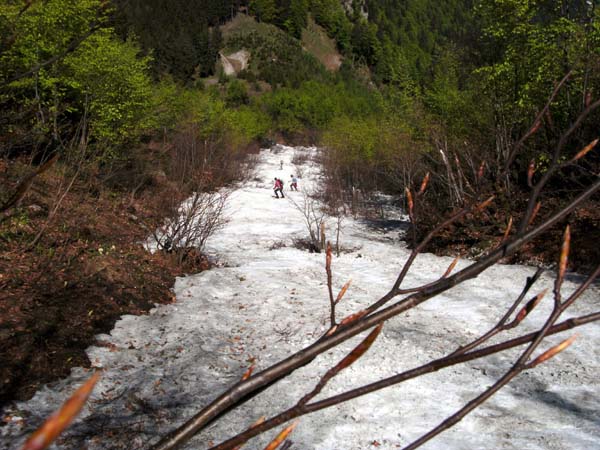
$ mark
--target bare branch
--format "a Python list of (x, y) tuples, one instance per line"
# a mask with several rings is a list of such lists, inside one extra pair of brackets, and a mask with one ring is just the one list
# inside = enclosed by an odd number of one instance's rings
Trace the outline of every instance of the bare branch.
[[(435, 360), (421, 366), (358, 388), (300, 407), (295, 406), (262, 423), (254, 429), (249, 429), (209, 450), (225, 450), (230, 449), (240, 440), (246, 441), (254, 437), (280, 425), (292, 419), (340, 404), (345, 402), (401, 383), (408, 380), (452, 366), (475, 360), (529, 343), (538, 335), (537, 331), (504, 342), (460, 355), (448, 356)], [(547, 331), (547, 336), (555, 334), (600, 320), (600, 312), (588, 315), (569, 319), (553, 326)]]
[[(560, 294), (557, 289), (555, 292), (555, 301), (553, 310), (540, 330), (536, 333), (530, 344), (520, 356), (511, 368), (493, 385), (467, 404), (453, 415), (449, 417), (433, 429), (409, 445), (403, 450), (414, 450), (444, 431), (450, 428), (492, 396), (524, 370), (531, 368), (552, 357), (570, 345), (576, 337), (574, 336), (547, 351), (529, 363), (527, 362), (529, 358), (547, 335), (549, 331), (560, 316), (572, 303), (579, 295), (577, 291), (571, 296), (570, 301), (564, 304), (560, 303)], [(597, 274), (597, 270), (593, 275), (589, 277), (586, 283), (591, 281)], [(558, 273), (556, 285), (560, 285), (559, 280), (562, 276)], [(564, 252), (564, 245), (561, 254), (561, 259)]]
[(537, 281), (543, 272), (542, 268), (538, 268), (533, 276), (527, 278), (526, 283), (520, 294), (505, 314), (493, 328), (479, 338), (468, 344), (461, 347), (451, 354), (451, 356), (463, 354), (477, 347), (492, 337), (508, 328), (506, 324), (508, 320), (531, 288)]
[(13, 207), (18, 207), (31, 187), (35, 178), (48, 170), (55, 164), (59, 157), (58, 152), (55, 155), (39, 167), (33, 172), (22, 179), (17, 186), (14, 193), (4, 205), (0, 206), (0, 213), (4, 212)]
[(330, 304), (330, 326), (333, 327), (336, 325), (335, 310), (336, 302), (334, 299), (332, 289), (332, 274), (331, 270), (332, 250), (331, 245), (327, 242), (326, 257), (326, 271), (328, 291), (329, 298)]
[[(161, 439), (152, 449), (157, 450), (169, 450), (179, 448), (193, 436), (226, 411), (235, 405), (240, 405), (250, 398), (264, 386), (272, 384), (313, 360), (316, 356), (363, 331), (379, 324), (438, 295), (463, 281), (474, 278), (501, 258), (512, 253), (556, 223), (600, 189), (600, 179), (576, 198), (566, 207), (535, 228), (522, 235), (518, 235), (505, 245), (450, 277), (441, 280), (434, 285), (412, 295), (391, 306), (356, 320), (345, 326), (340, 325), (330, 336), (326, 336), (299, 352), (242, 382), (237, 383), (200, 411), (184, 424)], [(382, 304), (394, 298), (396, 294), (392, 290), (377, 302)]]
[(558, 93), (559, 93), (563, 86), (573, 73), (571, 69), (555, 87), (544, 107), (537, 115), (528, 131), (524, 134), (514, 147), (506, 160), (504, 170), (507, 173), (523, 143), (537, 131), (540, 127), (542, 122), (542, 118), (546, 115), (549, 110), (551, 104)]
[(325, 373), (312, 391), (299, 400), (297, 404), (299, 407), (306, 404), (313, 398), (320, 393), (327, 383), (344, 369), (348, 367), (358, 360), (372, 345), (380, 333), (383, 326), (383, 323), (377, 326), (356, 348), (336, 365)]
[(523, 233), (532, 220), (532, 216), (540, 194), (547, 183), (557, 170), (561, 169), (561, 164), (559, 164), (559, 159), (562, 151), (570, 135), (580, 126), (587, 116), (600, 107), (600, 100), (589, 105), (577, 118), (571, 126), (561, 137), (554, 151), (551, 162), (547, 170), (533, 188), (532, 194), (530, 195), (525, 213), (518, 228), (519, 233)]

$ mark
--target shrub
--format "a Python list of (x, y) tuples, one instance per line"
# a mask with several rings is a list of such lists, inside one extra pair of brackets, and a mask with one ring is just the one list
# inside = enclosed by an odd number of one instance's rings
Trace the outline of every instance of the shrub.
[(249, 98), (246, 86), (244, 83), (236, 79), (232, 79), (227, 85), (226, 89), (225, 100), (227, 105), (231, 107), (236, 107), (245, 104), (249, 103)]

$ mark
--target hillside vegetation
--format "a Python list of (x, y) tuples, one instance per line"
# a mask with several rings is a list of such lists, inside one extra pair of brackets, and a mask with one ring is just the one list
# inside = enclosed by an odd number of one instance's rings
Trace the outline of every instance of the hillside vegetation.
[[(1, 376), (3, 400), (30, 395), (38, 384), (85, 361), (82, 344), (76, 354), (57, 351), (77, 341), (87, 343), (98, 330), (107, 330), (118, 313), (147, 309), (154, 302), (170, 300), (165, 280), (184, 269), (206, 269), (209, 263), (197, 252), (164, 247), (162, 254), (146, 258), (137, 243), (178, 209), (179, 202), (194, 192), (209, 193), (248, 176), (256, 149), (274, 142), (307, 143), (323, 146), (327, 182), (321, 196), (337, 209), (355, 191), (367, 197), (378, 190), (403, 198), (407, 188), (417, 193), (426, 174), (430, 174), (428, 191), (420, 196), (410, 236), (422, 237), (446, 214), (494, 194), (496, 201), (477, 228), (461, 221), (432, 243), (434, 250), (476, 254), (497, 244), (509, 221), (521, 217), (532, 182), (544, 177), (554, 162), (562, 164), (547, 185), (535, 214), (540, 221), (553, 206), (565, 204), (599, 175), (600, 159), (597, 149), (566, 164), (598, 137), (600, 78), (600, 22), (598, 2), (522, 0), (430, 0), (342, 2), (335, 0), (198, 0), (57, 0), (1, 3), (0, 12), (0, 265), (2, 302), (1, 365), (14, 375)], [(597, 194), (572, 217), (573, 235), (572, 268), (584, 271), (600, 261), (598, 246), (600, 217)], [(84, 295), (91, 282), (110, 287), (93, 301), (104, 306), (71, 311), (70, 323), (87, 323), (82, 335), (66, 337), (56, 321), (30, 335), (24, 332), (52, 304), (65, 304)], [(250, 54), (249, 67), (231, 78), (225, 75), (218, 64), (218, 53), (245, 49)], [(544, 236), (515, 258), (549, 259)], [(130, 255), (145, 259), (138, 272), (128, 273)], [(35, 349), (42, 348), (36, 370), (26, 373)], [(133, 291), (139, 285), (149, 286), (152, 302)], [(126, 291), (126, 305), (104, 307)], [(559, 162), (552, 149), (559, 147), (563, 153)]]
[(302, 45), (305, 50), (314, 56), (330, 71), (335, 71), (340, 68), (342, 61), (342, 57), (337, 49), (335, 40), (328, 36), (325, 30), (317, 24), (309, 17), (306, 28), (302, 32)]

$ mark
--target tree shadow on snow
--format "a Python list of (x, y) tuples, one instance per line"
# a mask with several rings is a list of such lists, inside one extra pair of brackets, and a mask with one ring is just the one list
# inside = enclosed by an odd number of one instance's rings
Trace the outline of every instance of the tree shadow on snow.
[(580, 420), (585, 420), (596, 424), (600, 424), (600, 414), (596, 403), (596, 407), (586, 407), (579, 404), (574, 400), (568, 399), (556, 392), (539, 391), (532, 394), (532, 396), (545, 404), (554, 408), (560, 409), (574, 415)]
[(368, 218), (360, 221), (372, 230), (377, 232), (386, 233), (395, 232), (406, 233), (410, 226), (410, 222), (408, 221), (397, 219), (372, 219)]

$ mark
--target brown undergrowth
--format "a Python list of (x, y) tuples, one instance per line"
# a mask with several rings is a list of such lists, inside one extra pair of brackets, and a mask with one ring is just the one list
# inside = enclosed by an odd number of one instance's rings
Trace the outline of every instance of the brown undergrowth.
[[(556, 262), (554, 243), (560, 240), (566, 224), (571, 227), (572, 237), (572, 247), (569, 262), (569, 270), (580, 273), (587, 273), (600, 263), (600, 198), (593, 198), (577, 209), (566, 219), (561, 221), (532, 241), (524, 245), (511, 256), (503, 259), (503, 263), (518, 264), (529, 264), (545, 266), (554, 266)], [(510, 219), (510, 212), (501, 208), (496, 208), (492, 205), (489, 212), (478, 222), (467, 219), (456, 223), (441, 232), (430, 242), (428, 250), (439, 255), (461, 255), (475, 258), (499, 245)], [(548, 212), (566, 202), (559, 198), (547, 198), (542, 205), (534, 223), (542, 220)], [(405, 236), (410, 245), (410, 232)], [(427, 224), (423, 224), (423, 228), (427, 229)]]
[[(109, 332), (122, 314), (144, 314), (156, 304), (175, 301), (171, 289), (175, 276), (183, 271), (202, 271), (210, 266), (202, 255), (195, 255), (180, 265), (172, 255), (147, 252), (141, 244), (149, 235), (142, 223), (152, 223), (161, 213), (156, 202), (151, 202), (164, 187), (152, 177), (133, 195), (131, 191), (111, 188), (78, 179), (65, 197), (55, 218), (47, 224), (48, 217), (60, 179), (58, 167), (38, 177), (20, 207), (0, 222), (0, 405), (12, 400), (29, 399), (41, 385), (68, 375), (72, 367), (90, 365), (84, 349), (94, 343), (96, 334)], [(0, 186), (15, 187), (18, 176), (31, 170), (27, 165), (12, 161), (9, 168), (6, 162), (0, 164)], [(46, 223), (47, 228), (35, 245), (30, 245)]]

